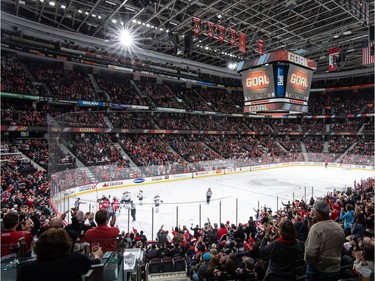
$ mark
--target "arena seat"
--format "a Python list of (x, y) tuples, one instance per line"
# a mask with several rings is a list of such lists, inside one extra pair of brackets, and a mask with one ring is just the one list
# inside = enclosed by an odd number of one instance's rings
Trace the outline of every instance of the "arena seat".
[(161, 271), (164, 272), (173, 272), (174, 270), (174, 266), (172, 258), (168, 257), (166, 257), (162, 259), (161, 264)]
[(154, 258), (148, 262), (146, 266), (146, 270), (148, 273), (149, 274), (156, 273), (160, 273), (161, 271), (161, 259), (159, 258)]

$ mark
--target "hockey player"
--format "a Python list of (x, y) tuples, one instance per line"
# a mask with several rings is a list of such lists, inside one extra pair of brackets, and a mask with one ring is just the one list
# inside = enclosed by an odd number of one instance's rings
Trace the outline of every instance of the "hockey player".
[(139, 203), (142, 207), (142, 202), (144, 197), (143, 192), (142, 190), (139, 190), (139, 192), (137, 196), (137, 198), (139, 199)]
[(210, 188), (209, 187), (206, 193), (206, 203), (209, 204), (210, 203), (211, 195), (212, 197), (212, 192)]
[(157, 195), (154, 197), (155, 211), (157, 214), (159, 210), (160, 203), (163, 203), (163, 201), (161, 200), (159, 195)]
[(128, 191), (125, 191), (123, 194), (122, 198), (121, 203), (125, 205), (124, 206), (127, 210), (130, 206), (131, 196), (131, 193)]
[(114, 197), (112, 202), (115, 213), (117, 213), (118, 210), (120, 213), (119, 206), (120, 205), (118, 199), (115, 197)]

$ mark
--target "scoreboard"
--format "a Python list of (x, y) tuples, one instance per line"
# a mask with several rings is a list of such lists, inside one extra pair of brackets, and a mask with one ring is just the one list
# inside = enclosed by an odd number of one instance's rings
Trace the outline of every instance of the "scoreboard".
[(244, 111), (251, 113), (278, 113), (282, 114), (295, 113), (306, 113), (313, 72), (316, 68), (315, 62), (288, 51), (280, 51), (263, 55), (256, 59), (244, 62), (238, 63), (237, 72), (241, 73), (245, 104)]

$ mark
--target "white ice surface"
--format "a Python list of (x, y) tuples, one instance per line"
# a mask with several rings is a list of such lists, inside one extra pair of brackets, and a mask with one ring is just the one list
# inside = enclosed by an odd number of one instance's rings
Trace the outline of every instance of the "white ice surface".
[[(136, 204), (136, 222), (128, 221), (128, 211), (123, 209), (117, 217), (117, 224), (121, 231), (129, 232), (134, 226), (138, 231), (143, 230), (148, 239), (155, 238), (157, 230), (164, 224), (164, 229), (171, 231), (173, 227), (177, 225), (181, 226), (186, 225), (189, 229), (191, 224), (203, 226), (208, 217), (212, 223), (217, 222), (246, 223), (250, 216), (256, 215), (253, 208), (257, 209), (258, 205), (271, 207), (274, 212), (277, 206), (282, 207), (281, 201), (286, 202), (293, 199), (293, 192), (295, 200), (305, 198), (305, 186), (307, 201), (313, 194), (314, 197), (323, 195), (330, 191), (341, 190), (348, 186), (353, 186), (354, 179), (358, 182), (369, 177), (374, 176), (374, 172), (361, 170), (346, 170), (341, 168), (305, 167), (289, 167), (233, 174), (191, 179), (169, 182), (132, 186), (83, 194), (78, 196), (87, 203), (81, 205), (81, 210), (88, 211), (90, 205), (93, 211), (97, 209), (96, 200), (103, 195), (120, 198), (125, 190), (131, 191), (132, 199)], [(154, 195), (159, 195), (163, 201), (159, 208), (159, 213), (153, 213), (153, 199)], [(205, 194), (209, 186), (213, 193), (210, 205), (206, 204)], [(141, 207), (136, 196), (141, 188), (145, 197)], [(71, 207), (76, 198), (72, 197), (69, 202)]]

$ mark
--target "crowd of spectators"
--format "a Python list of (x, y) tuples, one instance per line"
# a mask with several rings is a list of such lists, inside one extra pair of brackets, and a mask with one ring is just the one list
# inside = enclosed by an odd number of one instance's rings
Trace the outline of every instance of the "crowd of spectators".
[(242, 108), (238, 108), (236, 107), (234, 102), (231, 98), (231, 94), (230, 96), (225, 89), (212, 89), (206, 88), (208, 89), (201, 89), (199, 92), (200, 96), (206, 101), (216, 110), (213, 110), (217, 112), (232, 113), (241, 113)]
[[(153, 120), (151, 117), (151, 113), (147, 112), (109, 112), (108, 114), (108, 118), (115, 128), (136, 129), (155, 129), (155, 123), (154, 125)], [(160, 120), (157, 118), (155, 118), (155, 120)]]
[(279, 136), (275, 137), (275, 141), (280, 145), (286, 149), (289, 153), (301, 153), (301, 143), (303, 142), (303, 138), (300, 136), (293, 136), (285, 135), (283, 136)]
[(16, 55), (11, 53), (2, 52), (1, 59), (1, 92), (6, 93), (24, 94), (31, 95), (38, 95), (38, 86), (34, 86), (28, 76), (24, 70), (24, 66), (19, 62)]
[(211, 149), (203, 142), (198, 140), (196, 136), (168, 135), (166, 137), (172, 149), (178, 153), (184, 159), (190, 163), (205, 161), (211, 160), (215, 160), (222, 159), (220, 155)]
[(207, 103), (199, 94), (196, 89), (192, 88), (194, 89), (181, 89), (179, 96), (187, 105), (187, 108), (192, 110), (205, 111), (213, 111), (213, 110)]
[(302, 119), (301, 124), (300, 123), (303, 132), (324, 132), (326, 131), (325, 127), (326, 128), (324, 121), (326, 121), (323, 119)]
[(66, 114), (61, 115), (57, 120), (60, 125), (66, 127), (84, 127), (99, 128), (103, 128), (108, 127), (105, 121), (105, 114), (102, 112), (92, 112), (80, 110), (81, 111), (75, 112), (70, 112)]
[(30, 70), (35, 76), (38, 82), (41, 82), (45, 84), (51, 92), (51, 96), (57, 99), (70, 100), (79, 100), (94, 101), (99, 100), (95, 93), (91, 82), (88, 74), (78, 68), (73, 70), (64, 69), (63, 65), (58, 63), (51, 64), (43, 63), (35, 63), (29, 65)]
[(88, 134), (82, 135), (76, 134), (72, 136), (72, 139), (69, 145), (70, 150), (76, 155), (78, 159), (88, 166), (100, 165), (119, 164), (125, 160), (121, 153), (118, 149), (113, 143), (109, 136), (104, 134)]
[(33, 108), (29, 103), (19, 104), (12, 102), (8, 102), (4, 100), (1, 105), (1, 122), (3, 125), (22, 126), (32, 126), (47, 127), (47, 118), (46, 111), (42, 109), (38, 111)]
[(94, 75), (95, 79), (101, 91), (105, 91), (109, 95), (111, 102), (116, 103), (127, 104), (142, 105), (146, 105), (146, 102), (138, 95), (136, 90), (129, 79), (122, 77), (125, 75), (116, 75), (112, 73), (111, 74), (107, 73), (99, 73)]
[(341, 154), (345, 152), (352, 144), (354, 144), (357, 139), (356, 136), (350, 135), (352, 136), (334, 136), (334, 135), (329, 137), (328, 145), (328, 149), (329, 153), (336, 154)]
[(331, 119), (330, 130), (336, 132), (357, 132), (363, 124), (363, 120), (351, 119)]
[(119, 142), (121, 146), (129, 156), (136, 164), (138, 166), (147, 166), (166, 165), (180, 163), (182, 160), (181, 156), (172, 150), (168, 143), (164, 138), (164, 135), (155, 135), (137, 134), (139, 135), (127, 136), (122, 136)]
[(28, 139), (23, 142), (18, 144), (18, 150), (22, 152), (29, 158), (46, 170), (48, 169), (49, 153), (48, 141), (46, 139), (42, 138), (38, 138), (36, 139)]
[(155, 105), (155, 106), (159, 107), (176, 108), (184, 108), (187, 106), (183, 103), (178, 101), (176, 94), (165, 84), (159, 84), (155, 81), (149, 80), (145, 80), (147, 81), (140, 81), (144, 83), (142, 83), (138, 84), (138, 86), (143, 92), (149, 96)]

